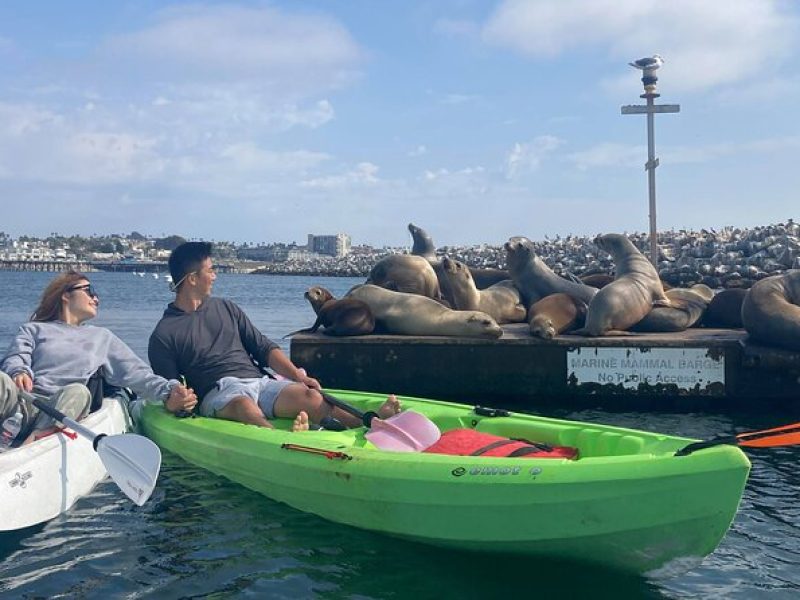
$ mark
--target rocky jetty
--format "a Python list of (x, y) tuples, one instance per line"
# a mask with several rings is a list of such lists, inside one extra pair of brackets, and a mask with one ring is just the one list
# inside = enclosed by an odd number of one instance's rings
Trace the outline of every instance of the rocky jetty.
[[(658, 268), (660, 277), (672, 286), (687, 287), (700, 282), (713, 288), (748, 288), (764, 277), (800, 267), (800, 225), (790, 219), (785, 223), (749, 228), (725, 227), (718, 229), (660, 231), (658, 238), (660, 258)], [(613, 272), (613, 263), (610, 257), (596, 247), (592, 237), (570, 236), (534, 241), (537, 254), (558, 274), (579, 276)], [(266, 264), (255, 273), (323, 276), (343, 276), (366, 277), (373, 265), (382, 257), (408, 251), (401, 248), (386, 248), (369, 252), (354, 253), (342, 258), (327, 257), (310, 260)], [(451, 257), (472, 267), (506, 269), (506, 258), (502, 240), (501, 244), (460, 247), (447, 246), (437, 249), (437, 255)], [(649, 235), (635, 232), (628, 237), (645, 254), (649, 253)]]

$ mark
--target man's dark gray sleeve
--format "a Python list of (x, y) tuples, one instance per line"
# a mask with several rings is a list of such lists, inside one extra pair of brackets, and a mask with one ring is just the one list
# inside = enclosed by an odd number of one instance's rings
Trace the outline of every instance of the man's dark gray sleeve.
[(175, 358), (170, 350), (154, 332), (150, 337), (148, 348), (148, 358), (153, 372), (167, 379), (179, 379), (180, 373)]

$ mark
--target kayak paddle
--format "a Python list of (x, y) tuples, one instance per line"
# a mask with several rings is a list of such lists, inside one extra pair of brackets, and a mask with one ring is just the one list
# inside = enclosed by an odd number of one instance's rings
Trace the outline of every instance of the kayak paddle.
[(110, 476), (122, 492), (136, 504), (141, 506), (148, 500), (155, 486), (161, 463), (161, 452), (157, 445), (144, 436), (131, 433), (111, 435), (105, 434), (97, 434), (63, 414), (36, 395), (21, 391), (21, 395), (32, 403), (36, 408), (83, 436), (91, 440), (94, 448)]
[(676, 456), (684, 456), (701, 449), (725, 444), (759, 448), (768, 447), (790, 446), (800, 444), (800, 422), (769, 429), (719, 437), (710, 440), (697, 442), (690, 444), (676, 452)]
[(412, 411), (404, 411), (382, 420), (374, 411), (362, 412), (355, 407), (337, 398), (326, 392), (320, 391), (326, 402), (345, 411), (361, 420), (365, 427), (369, 429), (365, 436), (372, 444), (381, 449), (408, 452), (418, 452), (427, 448), (440, 439), (441, 433), (437, 426), (432, 421), (422, 414)]

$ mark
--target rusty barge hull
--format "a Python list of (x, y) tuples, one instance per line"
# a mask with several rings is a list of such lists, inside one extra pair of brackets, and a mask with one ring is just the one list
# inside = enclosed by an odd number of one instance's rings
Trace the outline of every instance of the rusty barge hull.
[(624, 408), (719, 408), (769, 402), (788, 404), (800, 397), (800, 354), (748, 343), (745, 330), (711, 329), (692, 329), (677, 333), (635, 334), (625, 336), (592, 338), (565, 335), (549, 341), (530, 336), (527, 324), (504, 325), (504, 335), (498, 340), (429, 336), (372, 335), (334, 338), (320, 333), (295, 335), (291, 341), (291, 359), (329, 387), (429, 397), (498, 406), (527, 406), (548, 402), (562, 405), (617, 406)]

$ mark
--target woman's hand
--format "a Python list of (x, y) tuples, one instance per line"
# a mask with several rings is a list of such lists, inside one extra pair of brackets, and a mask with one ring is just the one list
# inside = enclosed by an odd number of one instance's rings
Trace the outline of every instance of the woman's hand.
[(165, 403), (166, 410), (174, 414), (183, 411), (191, 412), (195, 407), (197, 403), (197, 398), (193, 390), (181, 384), (173, 387)]
[(13, 380), (17, 387), (22, 390), (28, 392), (32, 392), (33, 388), (33, 381), (30, 375), (26, 372), (22, 372), (14, 375)]

